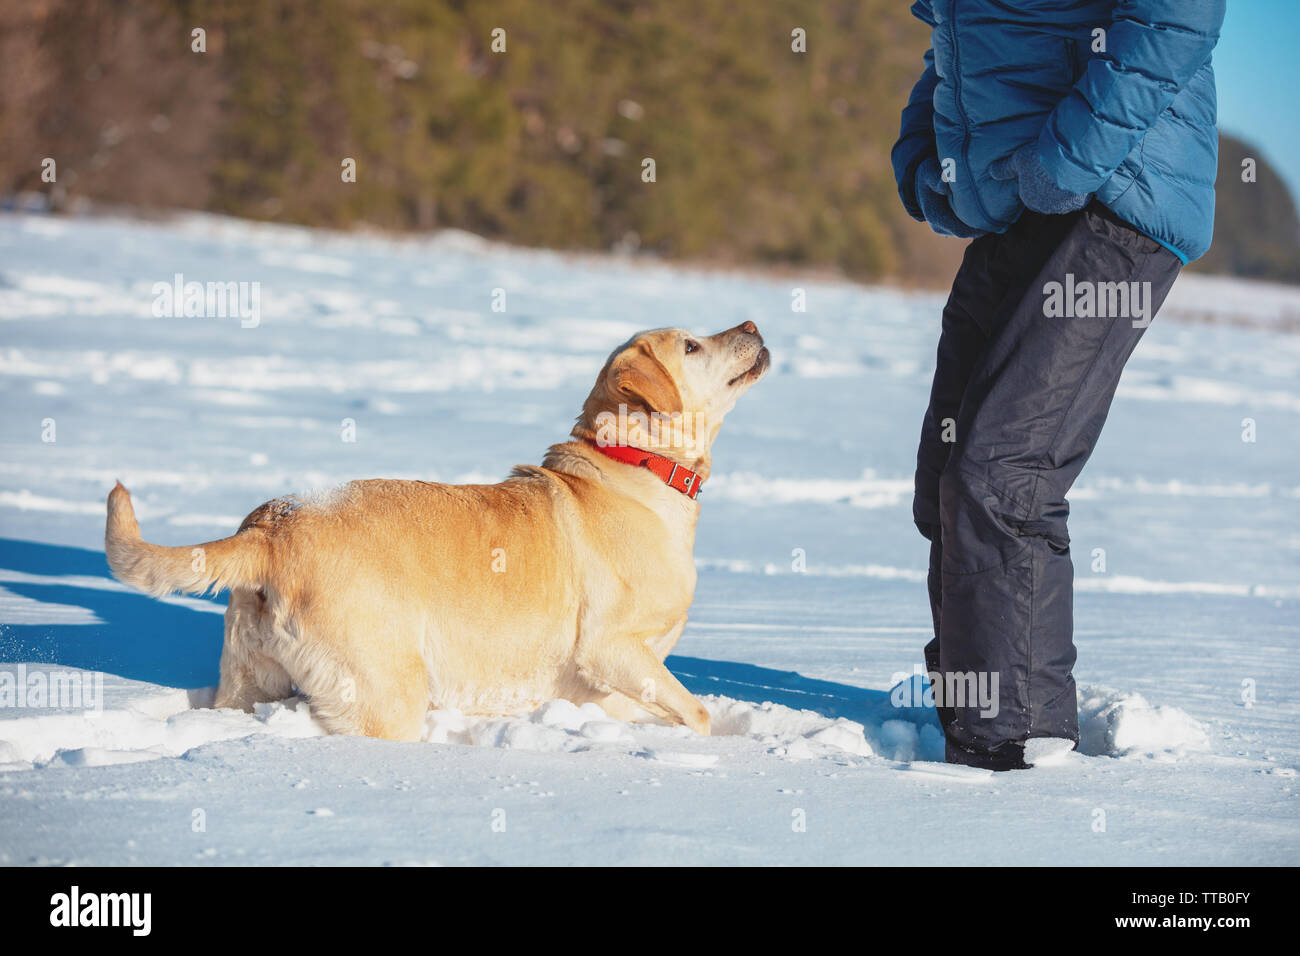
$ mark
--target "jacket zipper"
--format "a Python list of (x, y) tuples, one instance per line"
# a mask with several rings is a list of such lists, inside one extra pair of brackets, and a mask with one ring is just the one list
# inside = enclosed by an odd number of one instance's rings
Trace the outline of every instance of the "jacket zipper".
[[(961, 150), (962, 174), (970, 178), (970, 168), (968, 152), (970, 134), (968, 121), (962, 104), (961, 89), (960, 56), (957, 45), (956, 26), (956, 11), (958, 0), (951, 0), (948, 30), (953, 56), (952, 66), (954, 99), (963, 133)], [(981, 214), (986, 221), (993, 221), (982, 201), (977, 190), (972, 186), (969, 191), (979, 209)]]

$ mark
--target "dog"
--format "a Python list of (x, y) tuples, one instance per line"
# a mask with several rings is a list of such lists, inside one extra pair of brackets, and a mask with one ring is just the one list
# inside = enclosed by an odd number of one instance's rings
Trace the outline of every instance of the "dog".
[(711, 471), (710, 449), (727, 412), (770, 368), (770, 354), (752, 321), (705, 338), (675, 328), (640, 333), (610, 354), (567, 441), (550, 447), (540, 466), (516, 466), (505, 481), (490, 485), (453, 485), (401, 480), (356, 480), (329, 492), (275, 499), (253, 510), (232, 537), (191, 547), (165, 547), (144, 542), (126, 489), (119, 482), (108, 496), (105, 550), (115, 577), (152, 595), (230, 590), (215, 707), (246, 710), (300, 693), (328, 732), (408, 741), (421, 738), (428, 709), (452, 708), (478, 715), (520, 714), (554, 698), (597, 703), (616, 720), (659, 719), (708, 735), (710, 714), (662, 663), (681, 636), (696, 584), (693, 548), (701, 488)]

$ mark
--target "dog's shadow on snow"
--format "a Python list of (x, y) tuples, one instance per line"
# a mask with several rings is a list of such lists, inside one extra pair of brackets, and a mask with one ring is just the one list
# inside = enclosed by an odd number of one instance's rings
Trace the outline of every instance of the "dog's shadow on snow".
[[(85, 577), (112, 581), (103, 552), (0, 538), (0, 568), (46, 579), (26, 582), (0, 581), (0, 589), (43, 604), (63, 605), (90, 611), (96, 620), (83, 623), (7, 623), (0, 625), (0, 663), (32, 662), (93, 670), (172, 687), (198, 688), (216, 685), (223, 637), (222, 600), (205, 600), (211, 610), (196, 609), (192, 598), (187, 605), (165, 603), (135, 591), (112, 590), (58, 578)], [(702, 695), (718, 695), (753, 703), (771, 702), (795, 709), (810, 710), (831, 718), (844, 717), (868, 725), (899, 718), (919, 722), (930, 718), (925, 713), (893, 707), (888, 692), (868, 690), (745, 663), (670, 655), (665, 664), (691, 692)], [(21, 618), (25, 611), (18, 606), (12, 616)]]
[[(222, 616), (191, 606), (165, 603), (136, 591), (110, 590), (56, 578), (76, 576), (112, 580), (103, 552), (84, 549), (0, 538), (0, 569), (53, 579), (26, 582), (0, 581), (0, 589), (43, 604), (64, 605), (91, 611), (96, 621), (81, 624), (20, 623), (26, 611), (19, 605), (11, 616), (20, 622), (0, 624), (0, 662), (30, 662), (88, 669), (173, 687), (192, 688), (216, 685), (223, 634)], [(224, 610), (224, 600), (206, 602), (216, 611)], [(56, 608), (44, 617), (58, 616)]]

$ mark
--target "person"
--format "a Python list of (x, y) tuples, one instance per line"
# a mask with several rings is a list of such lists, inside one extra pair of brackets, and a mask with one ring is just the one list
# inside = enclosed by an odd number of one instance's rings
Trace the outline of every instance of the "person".
[(941, 234), (970, 239), (944, 311), (932, 389), (922, 425), (915, 480), (914, 521), (930, 544), (928, 585), (935, 637), (924, 649), (950, 762), (998, 770), (1021, 769), (1048, 754), (1077, 747), (1078, 725), (1067, 492), (1090, 456), (1106, 418), (1123, 367), (1184, 265), (1204, 254), (1211, 242), (1217, 162), (1216, 97), (1211, 57), (1225, 14), (1225, 0), (1036, 0), (917, 0), (911, 11), (932, 29), (924, 70), (904, 110), (891, 162), (906, 211)]

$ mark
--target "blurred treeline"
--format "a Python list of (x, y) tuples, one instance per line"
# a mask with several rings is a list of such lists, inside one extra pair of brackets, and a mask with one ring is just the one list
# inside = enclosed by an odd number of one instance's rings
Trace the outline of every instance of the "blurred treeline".
[[(853, 276), (929, 283), (949, 280), (963, 244), (935, 237), (902, 212), (888, 160), (900, 109), (919, 71), (928, 36), (902, 0), (549, 0), (0, 0), (0, 196), (36, 189), (67, 206), (80, 198), (145, 207), (185, 207), (316, 225), (422, 229), (454, 227), (514, 242), (563, 249), (638, 248), (677, 258), (834, 269)], [(1253, 224), (1256, 249), (1242, 261), (1221, 257), (1219, 267), (1279, 276), (1298, 263)], [(1294, 207), (1276, 176), (1262, 207), (1294, 232)], [(44, 157), (57, 160), (57, 184), (40, 181)], [(356, 161), (356, 183), (341, 181), (343, 158)], [(806, 31), (806, 54), (791, 49), (795, 27)], [(205, 30), (206, 53), (191, 51), (194, 28)], [(644, 158), (655, 159), (656, 182), (641, 181)], [(491, 49), (496, 28), (505, 30), (505, 53)], [(1220, 230), (1215, 251), (1238, 240)]]
[[(1258, 150), (1237, 138), (1221, 133), (1216, 191), (1216, 217), (1214, 242), (1206, 256), (1196, 264), (1197, 270), (1300, 283), (1300, 216), (1286, 184), (1267, 162), (1260, 158)], [(1254, 160), (1253, 181), (1243, 180), (1244, 160)]]

